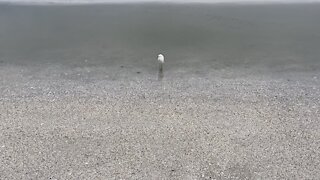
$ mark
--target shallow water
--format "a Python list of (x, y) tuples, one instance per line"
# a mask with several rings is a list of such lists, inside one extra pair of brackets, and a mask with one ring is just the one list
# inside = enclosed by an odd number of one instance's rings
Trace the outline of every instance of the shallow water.
[(314, 68), (319, 64), (320, 58), (320, 4), (270, 5), (252, 5), (164, 4), (132, 4), (110, 5), (62, 6), (24, 6), (0, 4), (0, 61), (8, 63), (54, 63), (81, 66), (83, 61), (89, 61), (92, 66), (110, 66), (121, 63), (141, 66), (147, 69), (153, 65), (158, 53), (164, 53), (167, 58), (167, 70), (176, 66), (184, 67), (205, 66), (211, 65), (217, 68), (229, 66), (261, 64), (271, 68), (281, 65), (296, 64)]

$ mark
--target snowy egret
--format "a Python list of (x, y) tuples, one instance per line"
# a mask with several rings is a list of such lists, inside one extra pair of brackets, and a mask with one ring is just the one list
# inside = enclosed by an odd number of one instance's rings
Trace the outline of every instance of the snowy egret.
[(161, 54), (158, 55), (158, 60), (160, 63), (164, 63), (164, 56)]
[(158, 79), (161, 80), (162, 80), (162, 79), (164, 75), (163, 76), (163, 71), (164, 57), (162, 54), (159, 54), (158, 57), (159, 66), (159, 70)]

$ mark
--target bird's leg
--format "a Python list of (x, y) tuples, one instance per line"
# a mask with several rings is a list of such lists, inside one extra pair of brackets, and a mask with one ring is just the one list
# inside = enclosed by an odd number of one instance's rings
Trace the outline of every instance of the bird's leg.
[(163, 71), (163, 63), (159, 63), (159, 67), (158, 80), (162, 81), (160, 80), (162, 80), (164, 76)]

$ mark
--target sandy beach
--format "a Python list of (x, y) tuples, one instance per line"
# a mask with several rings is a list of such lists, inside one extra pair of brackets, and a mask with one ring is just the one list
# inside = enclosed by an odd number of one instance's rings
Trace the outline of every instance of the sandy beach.
[[(320, 53), (319, 19), (320, 5), (256, 5), (252, 6), (214, 5), (161, 5), (157, 4), (85, 6), (23, 6), (0, 4), (0, 179), (318, 179), (320, 175)], [(157, 53), (165, 53), (164, 80), (158, 81)]]

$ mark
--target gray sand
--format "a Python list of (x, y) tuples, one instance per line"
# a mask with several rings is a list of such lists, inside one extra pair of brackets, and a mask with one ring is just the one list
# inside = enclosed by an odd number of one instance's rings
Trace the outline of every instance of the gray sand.
[[(163, 10), (153, 11), (146, 24), (156, 19), (167, 26), (161, 31), (173, 36), (164, 40), (151, 25), (146, 25), (139, 18), (148, 11), (144, 6), (118, 7), (118, 11), (129, 12), (132, 21), (146, 28), (146, 40), (140, 35), (138, 27), (131, 24), (124, 25), (125, 17), (120, 18), (116, 12), (102, 11), (105, 7), (68, 7), (36, 7), (11, 6), (1, 5), (0, 10), (0, 48), (0, 136), (0, 179), (320, 179), (320, 94), (319, 37), (317, 33), (320, 28), (319, 24), (312, 22), (317, 20), (320, 6), (257, 6), (245, 7), (221, 6), (207, 7), (197, 6), (167, 7)], [(158, 81), (156, 56), (159, 49), (167, 56), (163, 81)], [(132, 26), (132, 33), (121, 27), (119, 33), (100, 24), (106, 17), (116, 17), (120, 20), (112, 27)], [(211, 16), (209, 8), (214, 8), (212, 27), (205, 23)], [(177, 25), (169, 20), (168, 10), (173, 17), (181, 18)], [(185, 27), (191, 28), (180, 36), (174, 36)], [(131, 33), (134, 38), (125, 40), (120, 38)], [(189, 17), (184, 19), (179, 15), (189, 11)], [(153, 35), (158, 35), (159, 41), (153, 45)], [(80, 22), (72, 29), (68, 22)], [(195, 22), (201, 28), (194, 28), (191, 22)], [(189, 42), (183, 38), (190, 36), (194, 38)], [(102, 36), (104, 30), (110, 30), (106, 36)], [(210, 37), (215, 31), (220, 37)], [(107, 41), (109, 37), (113, 40), (114, 46)], [(80, 12), (89, 13), (78, 18)], [(148, 5), (155, 9), (161, 5)], [(180, 10), (173, 13), (171, 8)], [(194, 33), (200, 37), (193, 37)]]

